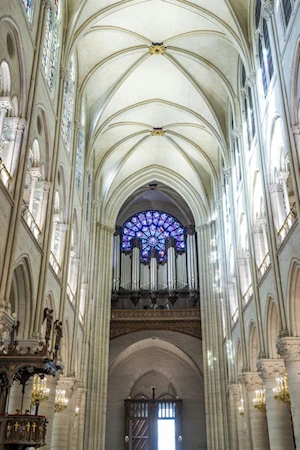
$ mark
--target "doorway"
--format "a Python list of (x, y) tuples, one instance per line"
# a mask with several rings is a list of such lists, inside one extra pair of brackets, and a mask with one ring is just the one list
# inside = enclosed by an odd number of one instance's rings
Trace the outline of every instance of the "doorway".
[(181, 424), (182, 408), (182, 400), (178, 399), (174, 400), (155, 400), (157, 399), (148, 400), (144, 399), (140, 400), (133, 400), (129, 399), (125, 401), (125, 450), (166, 450), (182, 450)]

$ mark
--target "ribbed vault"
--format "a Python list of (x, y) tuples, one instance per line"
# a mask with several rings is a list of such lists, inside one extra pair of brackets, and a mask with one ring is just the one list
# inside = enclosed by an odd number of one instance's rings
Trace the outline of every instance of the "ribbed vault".
[[(75, 51), (78, 65), (78, 94), (85, 105), (90, 126), (88, 131), (89, 143), (89, 157), (97, 176), (97, 191), (102, 209), (102, 220), (109, 223), (117, 218), (116, 202), (121, 207), (126, 198), (119, 202), (117, 198), (126, 191), (129, 197), (134, 192), (129, 185), (135, 184), (135, 190), (143, 186), (131, 176), (137, 173), (146, 185), (159, 177), (154, 173), (156, 168), (170, 180), (165, 183), (185, 198), (190, 208), (198, 210), (200, 224), (212, 215), (212, 200), (218, 196), (216, 182), (219, 176), (223, 158), (226, 163), (228, 156), (226, 136), (229, 109), (233, 110), (238, 88), (238, 66), (240, 58), (248, 71), (250, 64), (245, 32), (247, 21), (247, 2), (238, 0), (221, 0), (217, 2), (174, 0), (131, 0), (115, 2), (111, 1), (84, 0), (69, 2), (69, 13), (72, 18), (69, 33), (68, 48), (70, 55)], [(179, 186), (186, 184), (189, 195)], [(169, 182), (178, 179), (176, 188)]]

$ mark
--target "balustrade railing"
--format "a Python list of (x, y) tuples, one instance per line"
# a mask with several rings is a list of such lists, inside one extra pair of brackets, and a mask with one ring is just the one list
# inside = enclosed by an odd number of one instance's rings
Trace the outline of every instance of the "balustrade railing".
[(13, 414), (15, 415), (0, 415), (1, 435), (3, 437), (5, 448), (16, 448), (20, 449), (41, 447), (45, 445), (45, 440), (47, 420), (45, 416)]
[(296, 205), (296, 203), (294, 203), (291, 208), (282, 226), (278, 232), (277, 234), (281, 241), (282, 242), (285, 238), (287, 235), (289, 230), (292, 226), (297, 216)]
[(237, 308), (234, 313), (232, 317), (232, 320), (234, 324), (236, 323), (239, 317), (239, 312), (238, 308)]
[(253, 288), (251, 283), (250, 285), (247, 289), (244, 295), (243, 294), (243, 299), (246, 305), (248, 303), (250, 299), (253, 295)]
[(50, 253), (49, 261), (52, 267), (56, 274), (59, 274), (61, 270), (61, 267), (58, 262), (55, 256), (51, 250)]
[(67, 284), (67, 295), (72, 304), (75, 305), (75, 296), (69, 284)]
[(269, 266), (271, 262), (269, 251), (264, 258), (261, 264), (258, 269), (260, 275), (263, 276)]
[(5, 185), (6, 189), (12, 181), (12, 178), (6, 167), (3, 162), (1, 158), (0, 159), (0, 178), (4, 185)]
[(33, 216), (24, 200), (23, 199), (22, 214), (22, 215), (27, 224), (35, 238), (38, 240), (39, 236), (41, 235), (41, 231)]

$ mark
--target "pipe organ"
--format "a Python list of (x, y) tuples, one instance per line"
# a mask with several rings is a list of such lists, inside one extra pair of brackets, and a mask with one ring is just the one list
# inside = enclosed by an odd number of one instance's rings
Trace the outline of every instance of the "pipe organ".
[(199, 299), (198, 286), (197, 251), (194, 225), (190, 225), (184, 228), (178, 220), (170, 215), (159, 211), (147, 211), (132, 217), (121, 227), (117, 226), (114, 235), (113, 258), (113, 292), (112, 299), (113, 307), (131, 309), (132, 303), (138, 308), (169, 308), (171, 304), (178, 308), (184, 308), (196, 305)]

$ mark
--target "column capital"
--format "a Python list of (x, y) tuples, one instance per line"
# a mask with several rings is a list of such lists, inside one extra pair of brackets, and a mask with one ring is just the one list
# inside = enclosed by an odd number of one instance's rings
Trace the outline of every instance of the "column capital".
[(283, 182), (286, 182), (290, 174), (290, 172), (288, 171), (280, 171), (278, 174), (279, 179)]
[(187, 225), (186, 230), (187, 234), (190, 235), (194, 235), (195, 233), (195, 226), (193, 225)]
[(166, 249), (171, 248), (175, 248), (176, 246), (176, 242), (174, 238), (173, 237), (169, 237), (167, 238), (166, 239)]
[(284, 337), (279, 340), (276, 345), (279, 355), (284, 359), (285, 363), (289, 363), (295, 361), (299, 362), (300, 360), (300, 338), (298, 337)]
[(300, 127), (298, 124), (292, 127), (292, 131), (294, 135), (294, 136), (299, 135), (300, 135)]
[(245, 372), (239, 379), (240, 382), (249, 390), (259, 390), (263, 388), (263, 382), (261, 377), (259, 373), (257, 372)]
[(64, 390), (66, 391), (66, 397), (71, 398), (74, 393), (76, 389), (77, 385), (77, 381), (75, 378), (71, 377), (65, 377), (61, 376), (58, 381), (57, 385), (57, 389)]
[(45, 9), (49, 9), (52, 5), (52, 0), (42, 0), (42, 7), (43, 5)]
[(49, 193), (52, 186), (52, 183), (48, 181), (44, 181), (43, 184), (43, 190), (48, 193)]
[(241, 138), (242, 136), (242, 125), (240, 125), (236, 126), (232, 131), (232, 134), (234, 138)]
[(241, 388), (239, 384), (233, 384), (228, 386), (228, 390), (233, 396), (235, 400), (236, 401), (240, 401), (241, 397)]
[(262, 359), (257, 362), (257, 368), (263, 381), (274, 380), (278, 377), (280, 377), (284, 376), (285, 367), (283, 359)]
[(12, 109), (12, 105), (11, 102), (10, 97), (6, 96), (8, 97), (0, 97), (0, 110), (4, 109), (4, 110), (8, 111), (8, 110)]
[(105, 224), (103, 224), (99, 222), (97, 222), (97, 228), (100, 230), (108, 232), (113, 234), (115, 232), (115, 228)]
[(80, 121), (79, 120), (75, 120), (74, 122), (75, 126), (75, 129), (77, 132), (82, 130), (83, 127)]
[(116, 226), (115, 229), (114, 236), (119, 236), (121, 235), (122, 227), (120, 226)]
[(260, 226), (259, 225), (257, 226), (253, 226), (251, 229), (252, 234), (258, 234), (262, 233), (262, 230)]
[(258, 226), (261, 228), (267, 228), (267, 221), (266, 217), (262, 217), (258, 219)]
[(283, 188), (282, 184), (276, 183), (272, 183), (274, 184), (270, 184), (268, 188), (269, 188), (269, 192), (272, 193), (279, 192), (283, 192)]
[(31, 178), (36, 179), (40, 178), (41, 176), (40, 168), (38, 167), (32, 167), (28, 169), (30, 170), (29, 171)]
[(21, 131), (23, 132), (25, 128), (27, 123), (25, 119), (19, 119), (17, 129), (19, 130), (17, 131)]
[(156, 254), (158, 253), (156, 248), (154, 247), (152, 247), (150, 251), (150, 258), (152, 258), (156, 259), (158, 255)]
[(224, 175), (226, 179), (230, 179), (232, 176), (232, 168), (228, 168), (224, 170)]
[(274, 0), (267, 0), (262, 6), (262, 14), (265, 20), (269, 20), (269, 19), (274, 12)]
[(253, 87), (256, 85), (256, 73), (257, 72), (254, 71), (250, 72), (247, 76), (247, 82), (248, 86), (252, 88)]
[(65, 81), (67, 78), (68, 74), (68, 70), (62, 66), (60, 68), (60, 76), (61, 80)]
[(65, 233), (68, 231), (69, 225), (64, 223), (58, 223), (58, 228), (57, 226), (58, 231), (62, 231), (60, 232)]

